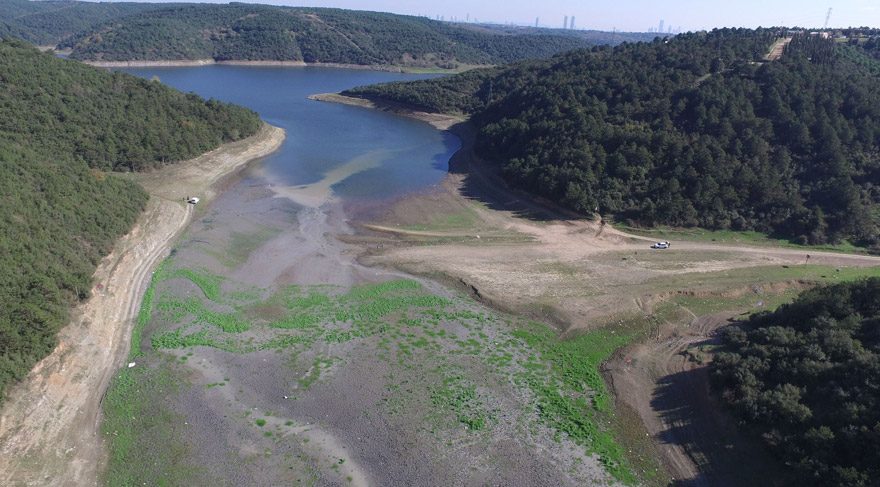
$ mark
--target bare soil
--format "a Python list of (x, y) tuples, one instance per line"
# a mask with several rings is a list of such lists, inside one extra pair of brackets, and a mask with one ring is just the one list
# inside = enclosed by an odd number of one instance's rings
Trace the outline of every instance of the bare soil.
[(636, 411), (647, 434), (654, 438), (665, 467), (677, 485), (707, 486), (771, 485), (771, 479), (785, 478), (766, 447), (758, 441), (743, 434), (710, 390), (708, 367), (712, 355), (706, 351), (706, 346), (717, 345), (719, 329), (729, 324), (737, 314), (725, 312), (700, 317), (680, 323), (665, 323), (660, 328), (658, 336), (620, 351), (604, 368), (605, 376), (613, 389), (618, 402)]
[(11, 390), (0, 417), (0, 485), (54, 485), (73, 486), (96, 485), (99, 473), (106, 460), (106, 453), (99, 435), (100, 403), (112, 375), (121, 366), (128, 351), (132, 327), (153, 268), (167, 254), (171, 244), (198, 210), (185, 202), (185, 196), (198, 195), (205, 203), (214, 197), (226, 178), (250, 162), (277, 150), (284, 138), (283, 130), (266, 125), (256, 136), (229, 144), (195, 159), (138, 177), (152, 196), (146, 210), (130, 233), (121, 239), (112, 253), (104, 259), (95, 273), (92, 297), (74, 310), (71, 323), (60, 332), (58, 348), (35, 367), (26, 380)]
[(793, 38), (791, 37), (787, 37), (785, 38), (781, 38), (775, 41), (767, 54), (764, 59), (770, 62), (776, 61), (780, 59), (784, 53), (785, 49), (791, 42)]
[(428, 123), (439, 130), (449, 130), (451, 127), (464, 121), (464, 117), (458, 116), (426, 112), (410, 108), (406, 106), (385, 101), (381, 102), (373, 101), (365, 99), (346, 96), (334, 93), (329, 93), (325, 94), (317, 94), (309, 96), (309, 99), (320, 101), (329, 102), (374, 109), (391, 112)]
[[(469, 197), (478, 175), (450, 175), (441, 188), (433, 193), (405, 200), (361, 227), (375, 241), (373, 250), (363, 257), (365, 263), (395, 267), (420, 275), (444, 275), (477, 290), (484, 300), (504, 309), (520, 313), (546, 313), (548, 308), (564, 330), (589, 329), (605, 317), (640, 312), (642, 299), (669, 291), (716, 289), (726, 284), (719, 280), (713, 284), (713, 277), (729, 271), (766, 267), (793, 267), (805, 264), (845, 267), (878, 266), (879, 257), (783, 248), (714, 244), (710, 242), (674, 241), (670, 250), (650, 250), (652, 239), (625, 233), (596, 221), (571, 219), (559, 214), (559, 219), (531, 217), (535, 211), (511, 202), (523, 198), (515, 192), (507, 192), (505, 206), (483, 196)], [(462, 226), (444, 225), (439, 215), (468, 217)], [(545, 215), (553, 208), (541, 208)]]

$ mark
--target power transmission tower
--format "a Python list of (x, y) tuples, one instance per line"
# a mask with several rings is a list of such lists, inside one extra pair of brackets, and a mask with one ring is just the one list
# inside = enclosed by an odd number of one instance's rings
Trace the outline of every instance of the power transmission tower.
[(824, 29), (826, 29), (828, 28), (833, 9), (830, 6), (827, 12), (825, 21), (824, 25)]

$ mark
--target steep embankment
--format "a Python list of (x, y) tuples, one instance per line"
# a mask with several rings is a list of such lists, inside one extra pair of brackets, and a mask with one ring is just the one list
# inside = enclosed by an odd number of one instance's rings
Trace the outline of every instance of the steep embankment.
[(181, 93), (156, 83), (117, 73), (113, 74), (43, 54), (19, 42), (0, 42), (0, 181), (3, 197), (0, 201), (0, 346), (0, 399), (6, 386), (24, 377), (35, 363), (56, 348), (56, 332), (68, 321), (68, 307), (89, 297), (94, 269), (120, 236), (128, 231), (147, 204), (148, 195), (136, 184), (106, 171), (148, 169), (196, 156), (227, 142), (250, 136), (259, 130), (261, 123), (255, 112)]
[(649, 43), (571, 52), (549, 60), (521, 63), (498, 69), (474, 71), (450, 78), (348, 90), (347, 95), (410, 104), (427, 111), (467, 113), (478, 127), (477, 153), (499, 165), (508, 182), (584, 214), (599, 213), (638, 223), (761, 231), (812, 244), (845, 240), (877, 246), (879, 194), (874, 187), (880, 175), (880, 88), (873, 73), (849, 58), (832, 41), (810, 36), (794, 38), (779, 62), (761, 62), (778, 35), (775, 31), (720, 30)]

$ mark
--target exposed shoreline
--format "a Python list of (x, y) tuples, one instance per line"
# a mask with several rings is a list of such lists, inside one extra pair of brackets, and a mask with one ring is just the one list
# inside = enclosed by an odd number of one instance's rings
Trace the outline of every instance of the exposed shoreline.
[(229, 60), (219, 61), (212, 59), (197, 59), (193, 60), (119, 61), (110, 61), (76, 60), (76, 61), (99, 68), (137, 68), (160, 67), (197, 67), (215, 65), (266, 67), (320, 67), (401, 73), (417, 73), (422, 72), (455, 73), (463, 71), (462, 69), (447, 70), (438, 68), (426, 67), (412, 67), (388, 65), (366, 65), (339, 63), (309, 63), (302, 61), (256, 60)]
[(433, 113), (421, 111), (415, 108), (401, 104), (384, 101), (377, 101), (363, 98), (351, 97), (336, 93), (312, 94), (308, 98), (312, 100), (334, 103), (373, 109), (394, 113), (409, 118), (428, 123), (439, 130), (451, 131), (454, 126), (466, 122), (467, 118), (463, 116)]
[(0, 412), (0, 485), (95, 485), (106, 462), (106, 453), (100, 433), (101, 400), (109, 383), (128, 355), (132, 329), (153, 269), (169, 252), (174, 241), (192, 219), (195, 211), (183, 198), (188, 195), (197, 195), (206, 203), (221, 191), (226, 179), (247, 166), (250, 162), (269, 155), (280, 147), (285, 135), (283, 129), (265, 125), (256, 135), (221, 147), (194, 159), (135, 177), (151, 194), (147, 208), (129, 233), (118, 241), (112, 253), (103, 259), (95, 273), (91, 298), (74, 309), (69, 323), (59, 332), (59, 344), (51, 354), (38, 363), (23, 382), (11, 388), (8, 399)]

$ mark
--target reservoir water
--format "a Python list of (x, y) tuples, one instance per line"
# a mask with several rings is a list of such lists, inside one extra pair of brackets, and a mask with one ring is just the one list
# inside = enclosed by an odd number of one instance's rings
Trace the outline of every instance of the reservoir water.
[(393, 197), (437, 183), (445, 175), (450, 157), (459, 147), (459, 139), (446, 132), (440, 132), (425, 124), (379, 111), (309, 100), (307, 95), (340, 91), (357, 86), (385, 82), (421, 79), (427, 76), (420, 75), (313, 67), (297, 68), (219, 66), (186, 68), (148, 68), (123, 70), (146, 79), (157, 77), (164, 83), (185, 92), (194, 92), (204, 97), (243, 105), (258, 112), (266, 122), (286, 130), (287, 138), (282, 148), (262, 164), (265, 177), (280, 185), (296, 186), (318, 182), (328, 174), (333, 174), (338, 181), (331, 181), (333, 193), (341, 197), (380, 199)]

